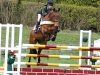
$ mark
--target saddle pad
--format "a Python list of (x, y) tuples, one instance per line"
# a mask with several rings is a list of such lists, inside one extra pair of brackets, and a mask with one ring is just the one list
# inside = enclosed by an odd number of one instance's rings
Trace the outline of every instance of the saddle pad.
[(47, 24), (54, 24), (54, 22), (50, 21), (42, 21), (41, 20), (40, 25)]
[[(40, 25), (46, 24), (48, 24), (46, 25), (51, 24), (51, 25), (55, 23), (51, 21), (42, 21), (41, 20)], [(33, 29), (34, 31), (36, 28), (36, 24)], [(40, 26), (39, 27), (40, 29)]]

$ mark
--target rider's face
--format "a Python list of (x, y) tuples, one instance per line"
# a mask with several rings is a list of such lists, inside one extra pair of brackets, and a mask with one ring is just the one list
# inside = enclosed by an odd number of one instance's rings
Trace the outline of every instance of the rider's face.
[(47, 8), (50, 9), (54, 6), (52, 6), (48, 5)]

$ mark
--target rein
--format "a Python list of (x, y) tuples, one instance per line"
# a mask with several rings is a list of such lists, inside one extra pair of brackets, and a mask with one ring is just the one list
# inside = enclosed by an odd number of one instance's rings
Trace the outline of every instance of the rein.
[(41, 34), (41, 36), (42, 34), (44, 41), (46, 37), (44, 35), (41, 30), (42, 29), (39, 29)]

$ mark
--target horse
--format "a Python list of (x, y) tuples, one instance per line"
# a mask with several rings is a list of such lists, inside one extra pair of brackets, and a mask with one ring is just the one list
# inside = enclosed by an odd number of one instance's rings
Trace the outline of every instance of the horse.
[[(57, 33), (58, 33), (56, 28), (59, 26), (59, 14), (60, 8), (56, 9), (55, 8), (53, 9), (44, 17), (40, 23), (40, 25), (39, 29), (37, 33), (34, 32), (34, 28), (35, 28), (34, 26), (30, 32), (29, 44), (34, 44), (38, 43), (44, 45), (46, 45), (48, 40), (49, 42), (50, 40), (55, 41), (56, 39)], [(39, 48), (38, 50), (34, 49), (30, 49), (29, 55), (30, 54), (41, 54), (42, 49)], [(40, 57), (37, 57), (38, 59), (38, 63), (40, 63), (41, 59), (40, 61)], [(28, 62), (32, 61), (31, 60), (31, 57), (30, 56)], [(30, 65), (27, 65), (27, 67), (30, 67)], [(34, 57), (35, 60), (37, 58), (35, 57)]]

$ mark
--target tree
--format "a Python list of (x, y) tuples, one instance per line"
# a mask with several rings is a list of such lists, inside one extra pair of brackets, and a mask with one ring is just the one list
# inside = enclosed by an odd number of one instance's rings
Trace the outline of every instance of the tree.
[(17, 4), (20, 5), (21, 4), (21, 0), (18, 0)]

